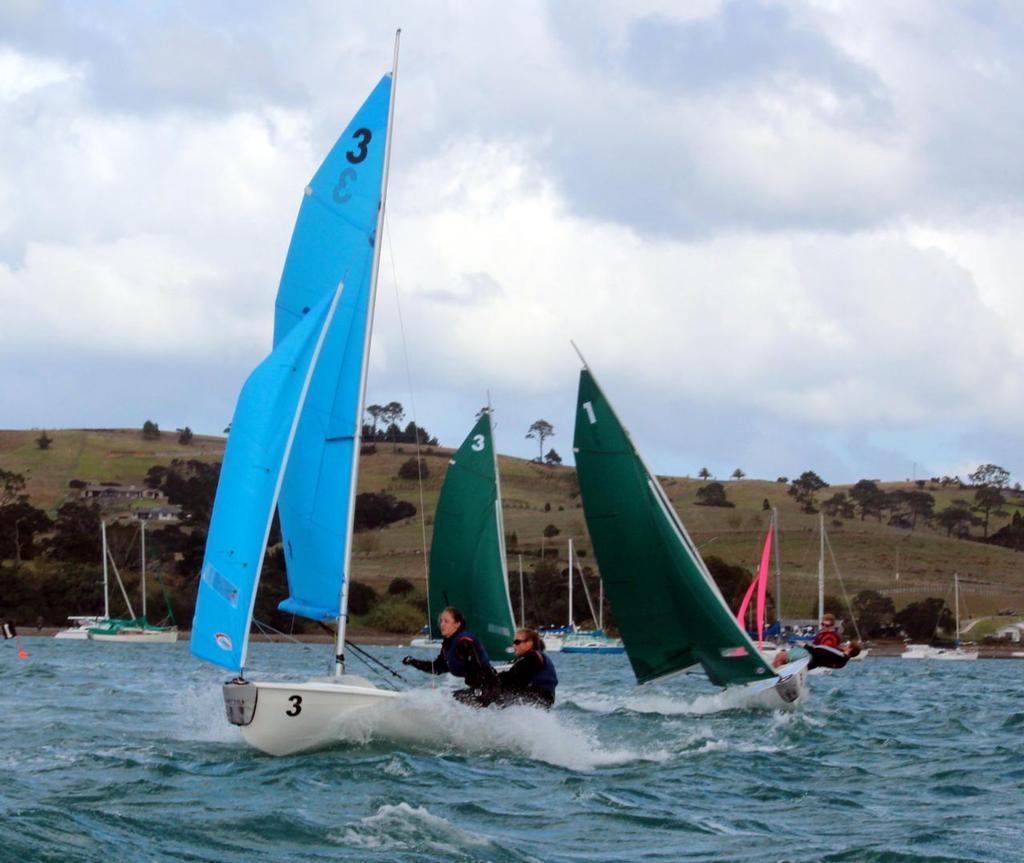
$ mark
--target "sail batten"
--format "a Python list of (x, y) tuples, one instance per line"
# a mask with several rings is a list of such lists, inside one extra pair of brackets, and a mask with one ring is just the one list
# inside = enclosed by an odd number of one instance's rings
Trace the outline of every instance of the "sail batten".
[(605, 589), (612, 604), (627, 653), (639, 683), (652, 682), (700, 663), (713, 683), (724, 685), (768, 679), (774, 674), (733, 617), (665, 493), (644, 462), (590, 372), (584, 368), (580, 378), (574, 443), (578, 476), (586, 520)]

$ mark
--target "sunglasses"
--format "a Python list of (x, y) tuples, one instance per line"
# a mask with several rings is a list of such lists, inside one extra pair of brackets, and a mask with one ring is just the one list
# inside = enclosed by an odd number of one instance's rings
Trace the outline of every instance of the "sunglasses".
[(531, 639), (514, 639), (512, 642), (513, 645), (518, 645), (531, 642)]

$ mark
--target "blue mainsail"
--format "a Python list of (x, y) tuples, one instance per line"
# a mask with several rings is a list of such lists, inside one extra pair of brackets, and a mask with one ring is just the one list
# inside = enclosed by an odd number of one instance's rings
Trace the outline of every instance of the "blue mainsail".
[(383, 78), (349, 124), (305, 190), (283, 272), (276, 305), (275, 344), (281, 344), (309, 308), (331, 293), (340, 280), (346, 282), (334, 326), (330, 329), (306, 399), (278, 503), (290, 595), (279, 605), (282, 610), (315, 620), (338, 619), (350, 523), (350, 495), (361, 416), (360, 401), (368, 319), (371, 312), (374, 250), (381, 199), (392, 75)]
[(248, 378), (241, 391), (234, 414), (211, 519), (191, 635), (191, 651), (195, 656), (239, 672), (244, 664), (252, 608), (275, 504), (282, 464), (287, 457), (289, 438), (295, 416), (301, 407), (304, 386), (321, 337), (328, 332), (332, 314), (338, 316), (332, 296), (327, 296), (300, 321)]

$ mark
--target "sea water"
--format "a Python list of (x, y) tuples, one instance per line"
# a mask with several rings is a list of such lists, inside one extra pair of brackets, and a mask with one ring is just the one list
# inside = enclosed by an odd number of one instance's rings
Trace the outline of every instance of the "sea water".
[[(18, 659), (13, 642), (0, 643), (0, 861), (257, 861), (989, 861), (1016, 859), (1024, 842), (1024, 661), (914, 662), (872, 657), (828, 676), (812, 677), (804, 706), (790, 713), (747, 710), (698, 675), (684, 674), (662, 685), (637, 688), (625, 657), (612, 655), (554, 655), (561, 683), (555, 709), (472, 710), (452, 701), (446, 688), (399, 664), (402, 649), (368, 648), (417, 688), (411, 697), (378, 714), (354, 717), (328, 749), (280, 759), (249, 749), (224, 718), (220, 687), (227, 674), (191, 658), (186, 644), (141, 646), (22, 638), (28, 658)], [(251, 651), (252, 666), (274, 676), (322, 674), (328, 666), (330, 646), (256, 644)]]

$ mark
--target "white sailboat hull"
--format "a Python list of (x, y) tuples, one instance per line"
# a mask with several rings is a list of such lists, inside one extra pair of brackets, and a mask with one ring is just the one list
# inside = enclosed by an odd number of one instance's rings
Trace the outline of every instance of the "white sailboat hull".
[(970, 661), (978, 659), (978, 651), (966, 651), (959, 648), (938, 648), (927, 645), (909, 645), (907, 649), (900, 657), (906, 660), (929, 660), (960, 661)]
[[(269, 755), (283, 756), (320, 748), (339, 740), (339, 724), (353, 714), (385, 704), (402, 696), (399, 692), (378, 688), (361, 677), (347, 675), (342, 677), (317, 679), (299, 683), (277, 682), (225, 683), (224, 691), (229, 720), (238, 725), (247, 744)], [(245, 698), (253, 697), (251, 718), (247, 724), (239, 724), (232, 716), (240, 695)]]
[(793, 661), (777, 669), (777, 676), (764, 681), (753, 682), (742, 687), (734, 687), (749, 696), (749, 700), (744, 699), (744, 706), (776, 710), (780, 709), (789, 710), (796, 708), (803, 700), (807, 690), (806, 686), (809, 658), (805, 657)]
[(154, 644), (175, 643), (178, 639), (178, 629), (159, 630), (124, 629), (116, 633), (108, 634), (87, 633), (89, 640), (103, 642), (148, 644)]
[(545, 652), (552, 653), (563, 651), (564, 641), (564, 636), (557, 634), (546, 634), (542, 632), (540, 633), (545, 645)]

